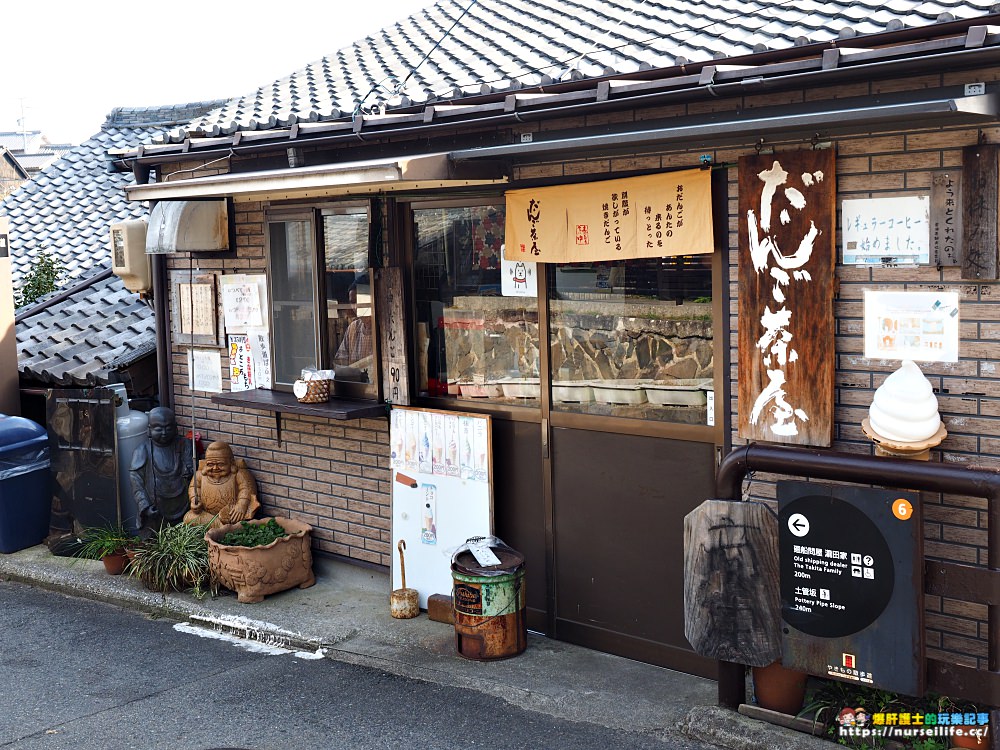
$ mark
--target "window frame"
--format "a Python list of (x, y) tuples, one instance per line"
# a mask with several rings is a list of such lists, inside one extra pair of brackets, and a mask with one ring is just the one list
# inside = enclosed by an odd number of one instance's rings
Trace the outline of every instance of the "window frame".
[[(372, 326), (372, 365), (368, 383), (335, 380), (332, 395), (369, 400), (378, 400), (380, 396), (381, 367), (376, 304), (374, 289), (374, 269), (372, 265), (370, 238), (373, 208), (370, 201), (354, 201), (346, 202), (329, 202), (305, 204), (265, 206), (264, 215), (265, 264), (269, 298), (269, 332), (273, 353), (275, 331), (273, 313), (274, 301), (271, 236), (271, 224), (293, 221), (309, 221), (312, 246), (312, 272), (314, 359), (320, 369), (333, 369), (333, 353), (329, 351), (330, 345), (326, 322), (329, 314), (325, 275), (327, 251), (324, 234), (324, 216), (365, 213), (368, 221), (369, 245), (366, 249), (366, 266), (372, 290), (371, 308)], [(290, 392), (293, 384), (279, 382), (275, 379), (272, 390)]]

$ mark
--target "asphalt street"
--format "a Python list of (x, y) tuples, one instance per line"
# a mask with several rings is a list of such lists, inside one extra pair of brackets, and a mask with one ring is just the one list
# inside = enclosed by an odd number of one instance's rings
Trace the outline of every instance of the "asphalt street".
[(571, 722), (516, 708), (501, 700), (479, 693), (411, 679), (312, 655), (247, 651), (248, 644), (203, 637), (171, 621), (150, 619), (132, 611), (10, 582), (0, 584), (0, 748), (112, 750), (119, 749), (210, 750), (218, 747), (257, 750), (354, 748), (533, 748), (587, 750), (646, 748), (706, 749), (710, 747), (680, 737), (674, 743), (582, 722)]

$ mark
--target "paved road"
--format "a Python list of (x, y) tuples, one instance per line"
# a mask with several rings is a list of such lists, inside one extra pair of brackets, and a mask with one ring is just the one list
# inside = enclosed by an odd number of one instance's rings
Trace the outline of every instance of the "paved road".
[(225, 747), (253, 750), (365, 749), (516, 748), (627, 750), (640, 748), (694, 750), (708, 747), (679, 738), (675, 744), (582, 723), (574, 723), (518, 709), (480, 693), (425, 683), (331, 660), (251, 652), (233, 643), (201, 637), (176, 629), (173, 622), (148, 619), (139, 614), (88, 600), (81, 600), (14, 583), (0, 581), (0, 748), (60, 750), (206, 750)]

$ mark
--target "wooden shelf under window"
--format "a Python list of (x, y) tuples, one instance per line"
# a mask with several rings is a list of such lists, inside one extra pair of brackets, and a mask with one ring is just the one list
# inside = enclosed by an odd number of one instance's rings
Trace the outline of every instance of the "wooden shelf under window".
[(283, 413), (292, 413), (338, 420), (345, 420), (380, 417), (386, 416), (386, 404), (371, 401), (331, 398), (328, 402), (312, 404), (299, 402), (293, 394), (281, 391), (257, 389), (239, 392), (230, 392), (215, 394), (210, 399), (215, 403), (274, 412), (279, 415)]

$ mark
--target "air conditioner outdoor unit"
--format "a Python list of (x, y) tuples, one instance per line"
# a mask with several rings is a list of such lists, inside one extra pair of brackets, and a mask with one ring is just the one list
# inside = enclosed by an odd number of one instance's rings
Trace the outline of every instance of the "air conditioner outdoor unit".
[(147, 223), (143, 218), (114, 224), (110, 228), (110, 246), (112, 258), (112, 269), (114, 274), (121, 278), (126, 288), (133, 292), (142, 293), (150, 291), (152, 287), (151, 267), (149, 257), (145, 251)]

